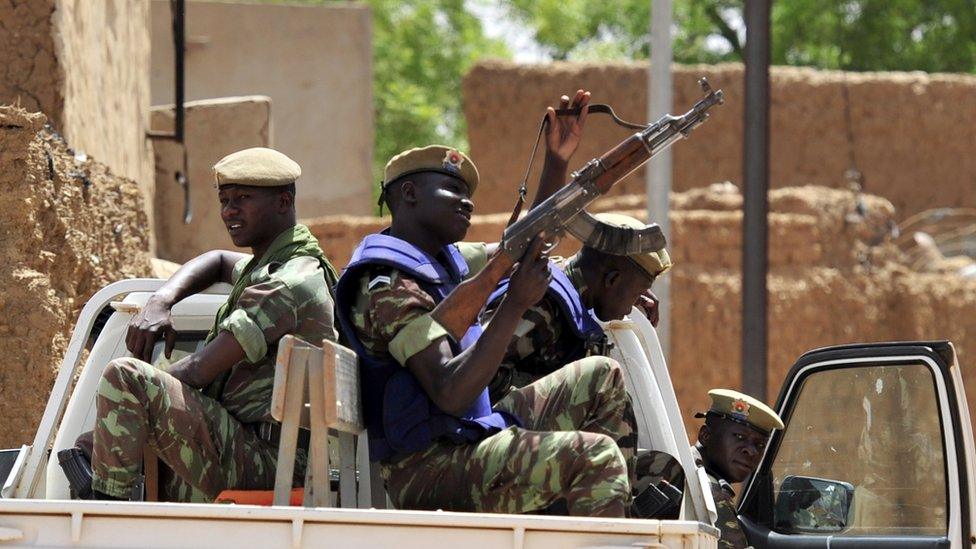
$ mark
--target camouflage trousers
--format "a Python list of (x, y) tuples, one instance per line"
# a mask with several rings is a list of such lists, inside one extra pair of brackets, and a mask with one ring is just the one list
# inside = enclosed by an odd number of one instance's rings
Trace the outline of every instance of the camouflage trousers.
[(520, 513), (539, 511), (555, 505), (564, 505), (570, 515), (585, 516), (623, 517), (628, 512), (631, 500), (631, 472), (637, 442), (636, 421), (620, 365), (605, 357), (590, 357), (570, 364), (525, 387), (512, 391), (493, 408), (511, 413), (522, 421), (524, 428), (511, 427), (476, 443), (460, 445), (440, 441), (424, 451), (409, 455), (382, 467), (388, 493), (398, 508), (481, 512)]
[[(97, 413), (92, 450), (93, 488), (111, 496), (128, 499), (135, 481), (141, 473), (144, 447), (149, 446), (171, 472), (162, 488), (167, 500), (177, 501), (210, 502), (224, 489), (270, 489), (274, 483), (277, 447), (258, 438), (252, 426), (241, 423), (217, 402), (165, 372), (137, 359), (122, 358), (112, 361), (106, 368), (96, 394)], [(296, 470), (296, 478), (304, 475)]]

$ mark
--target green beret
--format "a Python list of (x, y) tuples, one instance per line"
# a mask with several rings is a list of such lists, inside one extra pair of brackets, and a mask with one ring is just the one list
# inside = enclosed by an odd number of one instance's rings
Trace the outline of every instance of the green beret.
[(295, 183), (301, 174), (301, 168), (297, 163), (285, 155), (272, 149), (260, 147), (254, 147), (227, 155), (214, 165), (215, 187), (234, 184), (239, 185), (269, 187), (277, 187)]
[(388, 184), (411, 174), (426, 172), (441, 173), (453, 176), (462, 180), (467, 184), (469, 196), (473, 196), (479, 182), (479, 174), (476, 167), (469, 157), (457, 149), (441, 145), (432, 145), (420, 148), (414, 148), (400, 153), (390, 159), (385, 168), (383, 185), (384, 191)]
[(712, 400), (712, 405), (706, 414), (697, 413), (695, 417), (704, 417), (708, 415), (714, 415), (752, 427), (767, 435), (774, 429), (783, 429), (784, 425), (777, 413), (757, 399), (737, 391), (726, 389), (712, 389), (708, 393)]
[[(667, 271), (674, 265), (666, 249), (663, 248), (656, 251), (630, 255), (628, 257), (633, 261), (652, 278), (655, 278)], [(626, 215), (615, 213), (599, 213), (593, 216), (601, 222), (612, 226), (629, 228), (641, 230), (647, 227), (642, 221)]]

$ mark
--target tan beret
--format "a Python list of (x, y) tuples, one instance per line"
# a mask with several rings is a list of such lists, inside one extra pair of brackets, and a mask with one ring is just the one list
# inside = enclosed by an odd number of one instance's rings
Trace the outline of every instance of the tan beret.
[(215, 187), (234, 184), (251, 186), (274, 187), (288, 185), (296, 182), (301, 174), (301, 168), (297, 163), (284, 154), (269, 148), (256, 147), (246, 149), (227, 155), (214, 165)]
[[(666, 249), (663, 248), (656, 251), (627, 256), (633, 261), (652, 278), (655, 278), (667, 271), (674, 265)], [(647, 227), (643, 222), (637, 219), (626, 215), (615, 213), (599, 213), (594, 216), (600, 221), (612, 226), (623, 227), (637, 229), (643, 229)]]
[[(707, 393), (712, 398), (712, 404), (708, 412), (726, 419), (749, 425), (767, 434), (774, 429), (783, 429), (784, 425), (778, 414), (762, 402), (748, 395), (729, 389), (713, 389)], [(702, 417), (707, 414), (700, 414), (696, 417)]]
[(394, 156), (386, 165), (383, 183), (384, 187), (388, 184), (407, 175), (424, 172), (442, 173), (458, 177), (468, 185), (469, 196), (473, 196), (479, 182), (479, 174), (476, 167), (469, 157), (457, 149), (441, 145), (431, 145), (426, 147), (409, 149)]

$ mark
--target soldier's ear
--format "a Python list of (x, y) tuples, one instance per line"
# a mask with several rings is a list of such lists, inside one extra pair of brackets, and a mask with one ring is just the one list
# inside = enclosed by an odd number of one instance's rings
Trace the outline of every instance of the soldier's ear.
[(294, 207), (294, 194), (290, 191), (283, 191), (279, 193), (279, 204), (283, 212), (291, 211)]
[(413, 204), (417, 203), (417, 184), (412, 180), (406, 180), (400, 184), (400, 198), (403, 202)]
[(604, 277), (604, 284), (606, 288), (612, 288), (620, 282), (622, 274), (618, 269), (614, 268), (610, 268), (605, 272)]
[(698, 434), (698, 442), (703, 446), (707, 446), (708, 441), (711, 437), (711, 431), (707, 425), (703, 424), (700, 428)]

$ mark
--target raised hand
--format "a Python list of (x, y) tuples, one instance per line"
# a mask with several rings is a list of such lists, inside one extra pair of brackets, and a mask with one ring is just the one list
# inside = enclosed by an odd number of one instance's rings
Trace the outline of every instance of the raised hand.
[(581, 140), (583, 127), (587, 116), (587, 107), (589, 103), (591, 93), (579, 88), (572, 99), (565, 95), (560, 98), (559, 109), (572, 109), (581, 108), (579, 114), (572, 115), (568, 114), (557, 115), (556, 109), (551, 106), (547, 108), (547, 115), (548, 122), (545, 137), (548, 155), (564, 162), (568, 162), (575, 152)]

